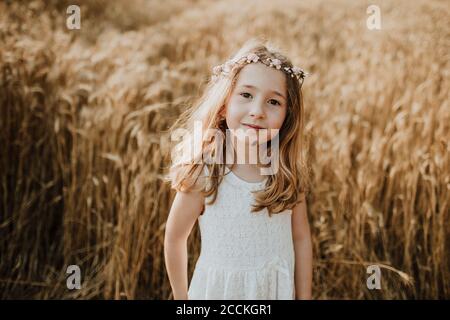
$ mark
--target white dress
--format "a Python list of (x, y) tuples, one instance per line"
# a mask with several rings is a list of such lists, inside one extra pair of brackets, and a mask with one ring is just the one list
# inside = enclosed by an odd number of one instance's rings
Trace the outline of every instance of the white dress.
[(255, 213), (251, 213), (251, 205), (254, 201), (251, 191), (263, 189), (265, 182), (253, 183), (245, 181), (235, 175), (229, 169), (218, 189), (218, 195), (215, 202), (211, 205), (205, 204), (205, 211), (198, 219), (201, 236), (201, 250), (188, 291), (188, 299), (192, 300), (201, 299), (225, 299), (229, 300), (238, 299), (262, 299), (269, 300), (280, 299), (289, 300), (294, 299), (295, 294), (294, 283), (294, 253), (291, 222), (291, 209), (269, 217), (267, 209)]

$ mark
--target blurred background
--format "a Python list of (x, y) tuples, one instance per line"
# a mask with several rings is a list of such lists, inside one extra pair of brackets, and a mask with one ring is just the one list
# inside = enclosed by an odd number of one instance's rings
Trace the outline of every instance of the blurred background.
[[(168, 165), (167, 130), (180, 113), (200, 95), (213, 66), (223, 62), (250, 37), (264, 37), (280, 47), (294, 62), (312, 74), (304, 83), (308, 161), (312, 170), (313, 187), (307, 199), (315, 254), (313, 293), (314, 299), (450, 299), (450, 229), (449, 218), (450, 164), (450, 108), (449, 104), (450, 4), (446, 0), (386, 1), (205, 1), (94, 0), (90, 1), (1, 1), (0, 6), (0, 299), (168, 299), (172, 296), (163, 260), (163, 236), (173, 194), (162, 178)], [(69, 290), (66, 285), (68, 265), (79, 265), (82, 277), (80, 290)], [(381, 266), (381, 290), (369, 290), (366, 285), (368, 265)], [(189, 278), (199, 251), (199, 233), (196, 227), (189, 241)], [(79, 5), (81, 29), (67, 29), (68, 5)], [(380, 7), (381, 29), (368, 30), (368, 6)]]

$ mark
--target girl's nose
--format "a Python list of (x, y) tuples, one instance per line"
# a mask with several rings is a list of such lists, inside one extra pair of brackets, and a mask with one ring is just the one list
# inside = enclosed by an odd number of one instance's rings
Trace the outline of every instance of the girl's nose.
[(263, 101), (258, 101), (255, 99), (250, 111), (250, 116), (257, 118), (263, 118), (264, 116), (264, 112)]

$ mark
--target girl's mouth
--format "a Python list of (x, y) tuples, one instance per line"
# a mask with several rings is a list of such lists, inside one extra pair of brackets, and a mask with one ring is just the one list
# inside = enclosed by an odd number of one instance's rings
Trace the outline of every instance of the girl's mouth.
[(256, 125), (243, 123), (243, 125), (249, 128), (257, 130), (264, 129), (263, 127)]

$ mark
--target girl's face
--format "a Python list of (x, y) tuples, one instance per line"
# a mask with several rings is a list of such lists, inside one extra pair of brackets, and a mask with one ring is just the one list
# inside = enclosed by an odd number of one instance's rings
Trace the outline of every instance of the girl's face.
[[(286, 76), (282, 71), (267, 66), (261, 63), (250, 63), (243, 67), (240, 72), (234, 88), (226, 101), (224, 113), (228, 128), (232, 131), (240, 129), (248, 135), (256, 135), (259, 144), (269, 141), (276, 135), (277, 131), (263, 129), (279, 129), (281, 128), (287, 113), (287, 99)], [(262, 129), (265, 134), (260, 134)]]

